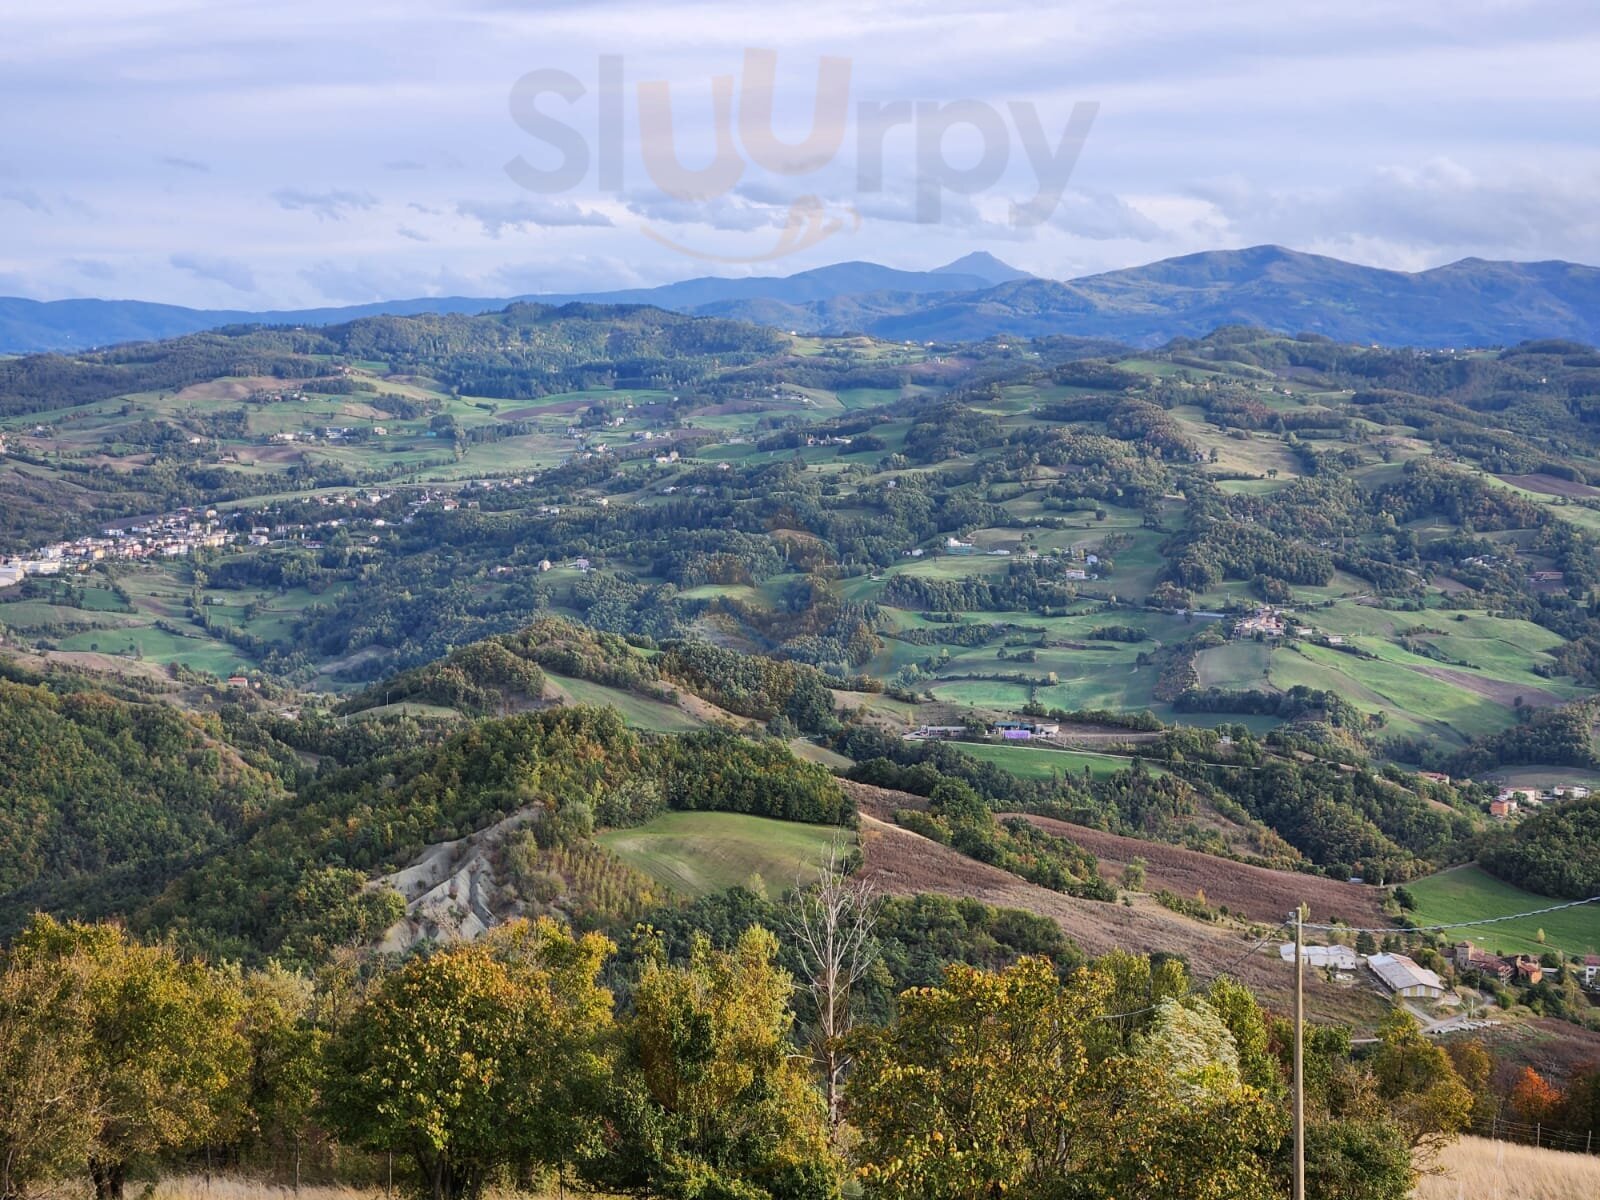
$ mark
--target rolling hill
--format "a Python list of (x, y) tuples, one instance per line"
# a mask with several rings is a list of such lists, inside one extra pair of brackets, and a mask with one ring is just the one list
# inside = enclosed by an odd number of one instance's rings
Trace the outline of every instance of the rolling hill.
[[(1154, 347), (1177, 337), (1199, 337), (1222, 325), (1249, 325), (1284, 333), (1308, 332), (1355, 343), (1427, 347), (1506, 345), (1536, 337), (1600, 341), (1600, 269), (1559, 261), (1524, 263), (1468, 259), (1416, 273), (1379, 269), (1270, 245), (1199, 253), (1066, 281), (1035, 278), (981, 252), (928, 271), (904, 271), (866, 262), (844, 262), (783, 277), (695, 278), (652, 288), (576, 294), (543, 294), (514, 298), (556, 305), (577, 302), (649, 305), (692, 315), (715, 316), (812, 334), (864, 333), (897, 341), (972, 341), (1002, 335), (1032, 337), (1066, 334)], [(387, 301), (341, 308), (259, 312), (190, 309), (132, 301), (0, 299), (0, 352), (58, 351), (169, 337), (233, 324), (328, 326), (379, 314), (480, 313), (503, 308), (509, 299), (442, 297)]]

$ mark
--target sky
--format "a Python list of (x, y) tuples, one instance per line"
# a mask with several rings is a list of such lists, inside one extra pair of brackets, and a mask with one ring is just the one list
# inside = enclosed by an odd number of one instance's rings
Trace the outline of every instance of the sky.
[(1274, 243), (1393, 269), (1418, 270), (1463, 258), (1600, 260), (1600, 6), (1589, 0), (1208, 0), (921, 0), (917, 3), (817, 0), (801, 5), (659, 0), (0, 0), (0, 295), (48, 299), (96, 296), (256, 311), (437, 295), (501, 296), (647, 286), (698, 275), (784, 274), (853, 258), (922, 270), (982, 249), (1035, 274), (1064, 279), (1202, 250)]

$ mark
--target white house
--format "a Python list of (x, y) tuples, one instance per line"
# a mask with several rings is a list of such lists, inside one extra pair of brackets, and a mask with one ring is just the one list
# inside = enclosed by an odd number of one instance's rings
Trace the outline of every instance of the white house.
[[(1302, 947), (1302, 957), (1307, 966), (1318, 969), (1332, 967), (1337, 970), (1353, 972), (1359, 968), (1359, 957), (1351, 948), (1340, 945), (1307, 945)], [(1284, 962), (1293, 963), (1295, 945), (1291, 942), (1280, 945), (1280, 954)]]

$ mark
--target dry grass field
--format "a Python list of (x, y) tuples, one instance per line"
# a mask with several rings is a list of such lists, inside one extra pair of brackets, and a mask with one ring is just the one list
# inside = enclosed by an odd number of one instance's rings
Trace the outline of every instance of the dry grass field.
[(1424, 1177), (1414, 1194), (1416, 1200), (1591, 1200), (1600, 1195), (1600, 1157), (1573, 1154), (1466, 1136), (1442, 1155), (1445, 1174)]
[[(1052, 919), (1087, 955), (1096, 956), (1115, 949), (1183, 955), (1198, 978), (1207, 979), (1226, 965), (1229, 974), (1253, 989), (1269, 1007), (1284, 1012), (1292, 997), (1291, 972), (1279, 960), (1272, 943), (1245, 958), (1253, 937), (1234, 925), (1202, 922), (1170, 911), (1144, 896), (1130, 906), (1075, 898), (1033, 884), (863, 812), (861, 842), (865, 860), (863, 876), (888, 894), (903, 895), (925, 892), (976, 899), (990, 905), (1026, 910)], [(1333, 984), (1311, 972), (1306, 981), (1308, 1010), (1314, 1018), (1365, 1029), (1375, 1025), (1387, 1007), (1373, 989)]]
[(1383, 895), (1378, 889), (1306, 874), (1257, 867), (1163, 843), (1125, 837), (1046, 817), (1026, 815), (1027, 819), (1046, 832), (1072, 840), (1092, 852), (1099, 859), (1102, 876), (1113, 882), (1119, 881), (1124, 866), (1137, 856), (1147, 863), (1146, 891), (1162, 888), (1190, 898), (1203, 889), (1209, 902), (1259, 921), (1279, 922), (1302, 901), (1310, 906), (1312, 921), (1343, 920), (1355, 926), (1391, 925), (1382, 908)]
[[(344, 1186), (324, 1186), (306, 1185), (297, 1190), (292, 1187), (247, 1178), (219, 1175), (207, 1177), (197, 1175), (163, 1178), (149, 1189), (149, 1200), (382, 1200), (383, 1190), (370, 1191)], [(143, 1190), (141, 1185), (130, 1185), (130, 1193), (137, 1195)]]

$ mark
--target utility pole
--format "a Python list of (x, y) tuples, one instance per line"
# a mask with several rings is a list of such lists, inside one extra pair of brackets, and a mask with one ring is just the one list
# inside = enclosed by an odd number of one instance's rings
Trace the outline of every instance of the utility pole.
[(1297, 907), (1293, 915), (1295, 938), (1294, 1042), (1293, 1047), (1293, 1135), (1294, 1141), (1293, 1200), (1305, 1200), (1305, 1129), (1304, 1114), (1303, 1011), (1303, 925), (1304, 905)]

